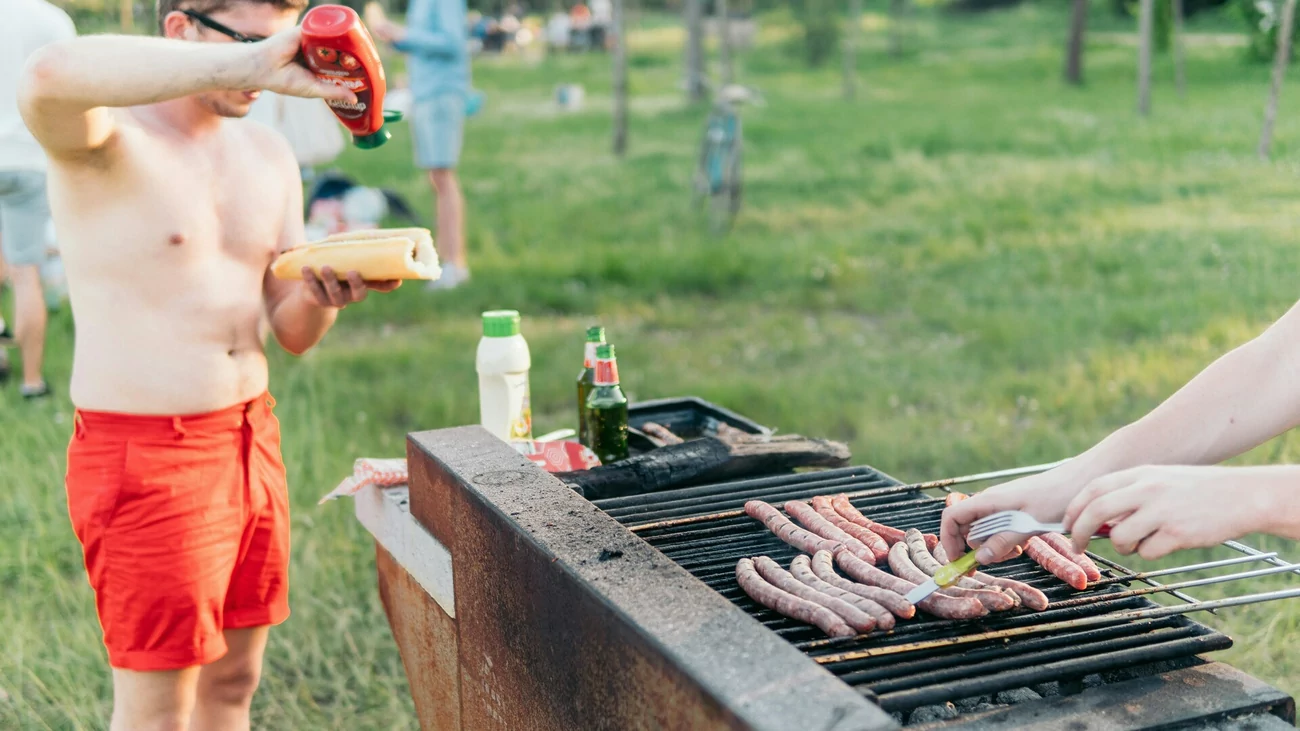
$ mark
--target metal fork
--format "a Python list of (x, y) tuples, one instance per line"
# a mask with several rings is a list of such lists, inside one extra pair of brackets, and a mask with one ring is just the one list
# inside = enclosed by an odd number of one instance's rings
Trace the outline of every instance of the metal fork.
[[(967, 541), (983, 541), (997, 534), (1006, 532), (1030, 535), (1036, 535), (1046, 533), (1066, 533), (1063, 523), (1043, 523), (1027, 513), (1020, 511), (1003, 511), (989, 515), (974, 522), (971, 526), (967, 536)], [(1094, 537), (1104, 537), (1109, 535), (1110, 526), (1102, 526)]]

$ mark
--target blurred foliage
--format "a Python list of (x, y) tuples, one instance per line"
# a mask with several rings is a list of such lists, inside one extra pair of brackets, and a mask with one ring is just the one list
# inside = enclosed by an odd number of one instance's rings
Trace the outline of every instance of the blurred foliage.
[(811, 67), (819, 67), (832, 57), (838, 47), (841, 34), (839, 6), (835, 0), (791, 0), (793, 16), (801, 31), (791, 39), (798, 53)]
[[(1264, 63), (1272, 61), (1276, 53), (1281, 21), (1282, 2), (1275, 0), (1235, 0), (1236, 7), (1246, 24), (1246, 31), (1249, 40), (1246, 49), (1246, 55), (1249, 60)], [(1293, 28), (1290, 58), (1294, 58), (1297, 32), (1300, 28), (1300, 22)]]

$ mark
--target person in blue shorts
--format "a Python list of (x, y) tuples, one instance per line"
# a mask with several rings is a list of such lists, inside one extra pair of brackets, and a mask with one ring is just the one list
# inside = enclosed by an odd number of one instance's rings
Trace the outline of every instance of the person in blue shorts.
[(463, 141), (464, 123), (471, 95), (466, 0), (410, 0), (404, 26), (385, 20), (370, 27), (375, 36), (408, 56), (408, 71), (413, 101), (410, 128), (413, 138), (416, 166), (427, 172), (435, 197), (437, 213), (437, 245), (443, 276), (431, 285), (437, 288), (454, 288), (470, 278), (464, 243), (465, 216), (463, 199), (456, 173)]

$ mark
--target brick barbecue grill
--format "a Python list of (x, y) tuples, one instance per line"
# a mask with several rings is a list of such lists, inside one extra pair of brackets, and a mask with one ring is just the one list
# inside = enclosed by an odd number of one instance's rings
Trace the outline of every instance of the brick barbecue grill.
[(962, 622), (922, 617), (900, 622), (893, 631), (837, 640), (759, 606), (739, 590), (733, 573), (738, 558), (766, 554), (786, 566), (796, 552), (748, 517), (711, 518), (756, 497), (778, 505), (787, 500), (847, 492), (862, 511), (884, 524), (936, 533), (943, 502), (867, 466), (748, 480), (590, 502), (476, 426), (411, 434), (408, 444), (410, 491), (358, 495), (357, 513), (376, 536), (380, 587), (424, 729), (823, 729), (840, 731), (900, 728), (1294, 728), (1295, 704), (1288, 695), (1231, 667), (1201, 657), (1231, 645), (1230, 638), (1186, 616), (1188, 612), (1300, 595), (1299, 589), (1201, 603), (1192, 597), (1196, 586), (1295, 570), (1294, 565), (1240, 544), (1228, 544), (1221, 560), (1141, 575), (1100, 558), (1104, 579), (1076, 593), (1027, 559), (1011, 561), (988, 571), (1035, 585), (1053, 602), (1046, 611), (1008, 613)]

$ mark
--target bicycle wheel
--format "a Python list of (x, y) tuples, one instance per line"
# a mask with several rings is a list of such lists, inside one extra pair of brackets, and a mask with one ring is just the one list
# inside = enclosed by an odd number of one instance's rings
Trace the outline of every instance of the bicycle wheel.
[(741, 189), (740, 173), (741, 167), (741, 149), (740, 122), (738, 117), (732, 115), (725, 121), (725, 147), (716, 160), (716, 184), (711, 191), (710, 212), (710, 225), (715, 233), (722, 233), (730, 229), (739, 210)]

